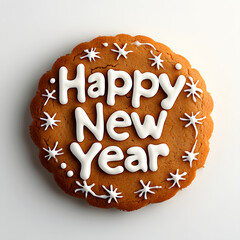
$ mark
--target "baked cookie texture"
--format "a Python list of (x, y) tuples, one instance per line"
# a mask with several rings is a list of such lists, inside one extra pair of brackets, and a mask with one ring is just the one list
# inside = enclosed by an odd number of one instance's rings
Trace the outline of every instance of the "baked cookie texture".
[[(181, 189), (190, 185), (194, 178), (198, 169), (204, 166), (209, 150), (209, 142), (213, 129), (213, 122), (210, 115), (213, 108), (213, 101), (199, 72), (191, 67), (190, 63), (183, 57), (171, 51), (168, 47), (145, 36), (134, 36), (121, 34), (114, 37), (98, 37), (89, 42), (81, 43), (73, 49), (72, 53), (59, 58), (53, 65), (51, 70), (47, 72), (41, 77), (36, 95), (32, 101), (30, 107), (33, 120), (30, 130), (31, 137), (39, 149), (39, 157), (43, 166), (52, 173), (56, 182), (66, 193), (78, 198), (84, 198), (91, 205), (103, 208), (114, 208), (130, 211), (138, 209), (151, 203), (158, 203), (171, 198)], [(140, 107), (132, 106), (133, 96), (134, 86), (137, 81), (136, 70), (140, 70), (140, 75), (147, 72), (154, 74), (158, 79), (163, 78), (165, 82), (169, 81), (172, 87), (176, 86), (177, 80), (181, 75), (183, 86), (172, 107), (167, 109), (162, 106), (162, 101), (167, 98), (166, 90), (164, 91), (162, 85), (158, 85), (158, 91), (151, 97), (140, 96)], [(67, 79), (72, 80), (76, 78), (77, 68), (81, 63), (85, 68), (85, 90), (85, 101), (81, 103), (77, 97), (79, 90), (73, 87), (67, 91), (68, 103), (60, 104), (60, 92), (59, 85), (60, 68), (64, 66), (67, 70)], [(131, 118), (133, 112), (137, 113), (142, 124), (146, 115), (151, 115), (157, 124), (159, 116), (162, 111), (167, 113), (160, 138), (155, 139), (150, 135), (141, 139), (138, 134)], [(102, 102), (104, 119), (104, 131), (102, 140), (98, 141), (92, 131), (84, 127), (84, 140), (81, 142), (77, 140), (76, 128), (77, 122), (81, 121), (83, 110), (95, 126), (98, 113), (95, 106)], [(133, 85), (130, 90), (122, 95), (115, 94), (115, 104), (112, 106), (107, 103), (109, 95), (114, 90), (108, 83), (110, 69), (116, 71), (123, 71), (130, 75)], [(115, 112), (121, 110), (130, 116), (124, 120), (131, 121), (132, 126), (114, 127), (115, 133), (128, 133), (129, 137), (124, 140), (114, 140), (110, 135), (106, 127), (109, 117)], [(92, 160), (90, 168), (90, 175), (83, 171), (83, 166), (81, 162), (73, 153), (71, 147), (72, 143), (79, 153), (78, 144), (82, 151), (86, 154), (94, 143), (101, 144), (101, 149)], [(93, 73), (102, 73), (104, 77), (102, 85), (105, 89), (103, 96), (89, 97), (88, 90), (94, 84), (100, 76)], [(147, 78), (142, 80), (140, 86), (145, 89), (151, 89), (154, 84)], [(121, 89), (127, 83), (117, 75), (114, 84)], [(109, 175), (108, 168), (100, 167), (106, 163), (112, 172), (117, 168), (124, 172)], [(116, 155), (116, 148), (109, 148), (108, 156), (102, 152), (110, 146), (117, 146), (121, 151)], [(150, 150), (149, 145), (158, 146), (164, 143), (164, 147)], [(76, 110), (79, 106), (82, 109), (77, 121), (76, 117)], [(155, 155), (155, 161), (150, 160), (150, 154), (154, 155), (158, 150), (160, 154)], [(92, 87), (92, 95), (100, 89)], [(94, 77), (92, 82), (88, 83), (90, 74)], [(116, 121), (123, 121), (120, 114)], [(133, 147), (139, 147), (134, 151)], [(131, 160), (130, 156), (135, 156)]]

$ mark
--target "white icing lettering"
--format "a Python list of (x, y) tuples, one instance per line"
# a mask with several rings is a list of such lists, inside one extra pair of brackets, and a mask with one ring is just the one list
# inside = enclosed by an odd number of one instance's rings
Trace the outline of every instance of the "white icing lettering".
[(175, 87), (172, 87), (168, 76), (166, 73), (164, 73), (159, 76), (159, 82), (162, 88), (167, 95), (167, 98), (163, 99), (161, 103), (162, 108), (168, 110), (172, 108), (178, 96), (185, 84), (186, 80), (185, 76), (181, 75), (178, 77), (174, 86)]
[[(159, 83), (165, 94), (166, 92), (167, 97), (161, 101), (161, 105), (163, 109), (168, 110), (172, 108), (178, 96), (183, 88), (186, 81), (185, 76), (181, 75), (178, 77), (174, 86), (172, 86), (168, 76), (165, 72), (158, 77), (154, 74), (150, 72), (141, 73), (139, 70), (135, 70), (133, 80), (127, 72), (123, 71), (117, 71), (110, 68), (107, 73), (107, 82), (108, 86), (107, 97), (107, 104), (110, 106), (114, 106), (115, 102), (115, 96), (125, 96), (133, 87), (133, 92), (132, 96), (131, 103), (134, 108), (138, 108), (140, 105), (140, 97), (152, 98), (157, 92), (159, 88)], [(80, 103), (84, 103), (86, 101), (85, 90), (85, 68), (83, 64), (79, 64), (77, 67), (77, 71), (76, 78), (72, 80), (68, 80), (67, 77), (68, 71), (66, 67), (61, 67), (59, 71), (59, 102), (62, 104), (66, 104), (68, 101), (68, 90), (72, 88), (77, 88), (77, 98)], [(105, 95), (105, 78), (103, 74), (99, 72), (91, 74), (88, 78), (88, 82), (92, 83), (87, 90), (89, 97), (96, 98)], [(141, 83), (145, 80), (150, 80), (152, 85), (149, 89), (144, 88)], [(115, 84), (117, 79), (123, 79), (123, 85), (119, 87)]]
[(104, 123), (103, 108), (103, 104), (101, 103), (97, 103), (96, 106), (96, 126), (92, 123), (85, 111), (80, 107), (79, 107), (75, 109), (76, 127), (76, 132), (77, 140), (78, 142), (82, 142), (84, 139), (84, 127), (87, 127), (94, 135), (98, 141), (101, 141), (103, 139), (104, 131)]
[[(102, 151), (98, 159), (98, 163), (100, 168), (106, 173), (112, 175), (120, 174), (121, 173), (125, 170), (124, 169), (122, 166), (118, 166), (114, 168), (112, 168), (108, 166), (108, 162), (113, 161), (118, 161), (123, 159), (124, 157), (122, 150), (119, 147), (115, 146), (109, 146)], [(115, 154), (108, 154), (111, 152), (115, 152)]]
[(92, 83), (94, 84), (90, 85), (87, 92), (89, 97), (94, 98), (98, 98), (96, 97), (103, 96), (105, 93), (105, 78), (103, 74), (99, 72), (98, 72), (90, 75), (88, 79), (88, 83)]
[[(116, 111), (110, 116), (107, 122), (106, 126), (109, 136), (113, 139), (117, 141), (122, 141), (126, 140), (129, 136), (129, 133), (126, 132), (122, 133), (116, 133), (114, 129), (116, 127), (127, 127), (132, 125), (132, 122), (130, 117), (126, 112), (122, 111)], [(119, 118), (123, 119), (122, 121), (118, 121), (117, 118)]]
[[(113, 106), (115, 103), (115, 95), (117, 95), (121, 96), (125, 95), (129, 92), (132, 87), (132, 80), (130, 76), (127, 72), (123, 71), (116, 71), (112, 69), (111, 69), (109, 70), (108, 71), (108, 86), (107, 103), (108, 105)], [(117, 78), (121, 78), (124, 82), (123, 86), (119, 87), (116, 86), (115, 82)]]
[(102, 147), (101, 143), (94, 143), (88, 151), (87, 154), (84, 153), (82, 149), (78, 143), (75, 142), (70, 145), (70, 149), (73, 154), (81, 164), (80, 176), (83, 180), (87, 180), (90, 176), (91, 170), (91, 164), (94, 158), (98, 153), (101, 149)]
[(154, 116), (148, 115), (145, 116), (143, 124), (142, 125), (138, 114), (135, 112), (132, 113), (131, 116), (133, 123), (134, 126), (139, 137), (142, 139), (146, 138), (146, 137), (151, 135), (154, 139), (159, 139), (161, 136), (164, 124), (167, 117), (167, 112), (163, 110), (163, 111), (160, 112), (157, 124), (157, 126), (153, 117)]
[(167, 144), (161, 144), (157, 145), (149, 144), (148, 146), (149, 162), (149, 167), (151, 171), (157, 171), (158, 167), (157, 160), (159, 155), (160, 156), (168, 156), (169, 152), (169, 149)]
[(77, 70), (76, 77), (74, 80), (68, 80), (67, 77), (68, 71), (66, 67), (61, 67), (59, 71), (59, 100), (61, 104), (66, 104), (68, 101), (68, 97), (67, 93), (70, 88), (76, 88), (77, 90), (77, 95), (78, 101), (82, 103), (85, 102), (86, 98), (85, 93), (85, 68), (83, 64), (80, 64), (77, 66)]
[[(128, 154), (132, 156), (128, 156), (125, 160), (124, 165), (127, 170), (131, 172), (136, 172), (140, 170), (141, 170), (144, 172), (146, 172), (148, 170), (147, 161), (147, 157), (145, 152), (143, 148), (139, 147), (132, 147), (127, 150), (127, 154)], [(138, 161), (138, 163), (137, 165), (133, 165), (134, 160), (135, 161)]]
[[(140, 97), (143, 96), (147, 98), (150, 98), (154, 96), (157, 92), (159, 88), (159, 81), (156, 75), (150, 72), (142, 73), (138, 70), (135, 70), (134, 73), (134, 84), (133, 88), (132, 105), (134, 108), (138, 108), (140, 105)], [(141, 84), (143, 80), (150, 80), (152, 84), (151, 88), (147, 89), (143, 88)]]
[[(87, 180), (91, 174), (91, 165), (94, 159), (101, 150), (101, 153), (98, 158), (98, 166), (107, 174), (111, 175), (115, 175), (120, 174), (124, 172), (123, 166), (110, 167), (108, 164), (110, 162), (120, 161), (124, 159), (124, 155), (122, 150), (117, 146), (109, 146), (102, 150), (102, 146), (101, 143), (93, 143), (87, 153), (85, 154), (80, 146), (78, 142), (73, 142), (70, 146), (70, 150), (80, 163), (81, 165), (79, 176), (84, 180)], [(126, 152), (129, 156), (124, 160), (124, 167), (130, 172), (135, 172), (140, 171), (147, 172), (148, 170), (153, 171), (157, 171), (158, 167), (157, 161), (159, 156), (168, 156), (169, 152), (169, 147), (165, 144), (161, 144), (157, 145), (149, 144), (148, 149), (149, 167), (147, 160), (147, 154), (142, 147), (136, 146), (128, 148)], [(66, 164), (61, 164), (61, 168), (64, 169), (66, 168)], [(133, 164), (136, 160), (137, 164)]]

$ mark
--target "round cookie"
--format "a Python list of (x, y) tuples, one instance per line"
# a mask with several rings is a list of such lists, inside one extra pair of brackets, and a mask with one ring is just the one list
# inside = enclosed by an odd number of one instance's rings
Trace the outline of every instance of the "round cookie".
[(213, 128), (213, 123), (210, 116), (213, 106), (212, 98), (206, 90), (206, 85), (198, 71), (192, 68), (188, 61), (181, 56), (174, 53), (164, 45), (144, 36), (133, 36), (122, 34), (114, 37), (98, 37), (89, 42), (81, 43), (73, 49), (72, 53), (59, 58), (54, 64), (51, 70), (45, 73), (40, 80), (37, 93), (31, 104), (31, 112), (33, 119), (30, 129), (31, 137), (40, 150), (39, 155), (42, 165), (52, 173), (58, 185), (67, 193), (75, 197), (86, 199), (89, 204), (99, 207), (108, 208), (114, 207), (123, 210), (132, 211), (140, 208), (150, 203), (162, 202), (174, 196), (179, 190), (188, 186), (194, 178), (197, 170), (204, 165), (209, 149), (209, 141)]

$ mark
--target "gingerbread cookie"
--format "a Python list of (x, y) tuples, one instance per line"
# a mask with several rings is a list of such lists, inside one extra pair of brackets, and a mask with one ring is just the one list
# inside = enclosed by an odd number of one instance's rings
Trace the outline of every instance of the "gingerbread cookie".
[(134, 37), (122, 34), (114, 37), (99, 37), (89, 42), (82, 43), (73, 49), (72, 53), (59, 58), (54, 64), (51, 70), (44, 74), (40, 80), (37, 93), (31, 104), (31, 111), (33, 122), (30, 128), (31, 137), (40, 150), (40, 158), (42, 165), (52, 173), (58, 185), (67, 193), (75, 197), (86, 199), (89, 204), (99, 207), (108, 208), (114, 207), (123, 210), (132, 211), (140, 208), (150, 203), (162, 202), (174, 196), (179, 190), (188, 186), (194, 178), (197, 170), (204, 165), (209, 149), (209, 141), (213, 128), (213, 123), (210, 116), (213, 106), (212, 98), (206, 90), (205, 83), (198, 71), (192, 68), (187, 60), (181, 56), (174, 53), (166, 46), (147, 37), (141, 36)]

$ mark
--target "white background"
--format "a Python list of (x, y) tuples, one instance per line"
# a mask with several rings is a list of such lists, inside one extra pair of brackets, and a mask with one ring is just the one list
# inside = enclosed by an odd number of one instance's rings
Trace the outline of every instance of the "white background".
[[(70, 1), (54, 1), (0, 0), (0, 81), (1, 85), (0, 98), (1, 109), (0, 126), (1, 130), (0, 185), (0, 239), (6, 240), (13, 239), (50, 239), (54, 240), (69, 239), (160, 239), (197, 240), (204, 239), (231, 240), (240, 239), (240, 157), (239, 153), (240, 119), (239, 98), (240, 77), (239, 73), (240, 41), (240, 0), (203, 0), (199, 1), (187, 0), (162, 1), (140, 0), (132, 1), (128, 0)], [(29, 104), (35, 94), (39, 79), (45, 71), (49, 70), (57, 58), (68, 53), (78, 44), (101, 35), (115, 35), (119, 33), (127, 33), (133, 35), (143, 34), (169, 46), (172, 50), (186, 57), (194, 67), (198, 69), (205, 80), (209, 91), (214, 99), (215, 105), (212, 115), (215, 126), (210, 146), (211, 150), (205, 168), (198, 171), (197, 176), (193, 183), (170, 200), (160, 204), (154, 204), (133, 212), (123, 212), (113, 209), (107, 210), (91, 207), (83, 200), (73, 198), (65, 194), (56, 185), (51, 175), (40, 164), (37, 149), (29, 137), (28, 128), (31, 123)]]

